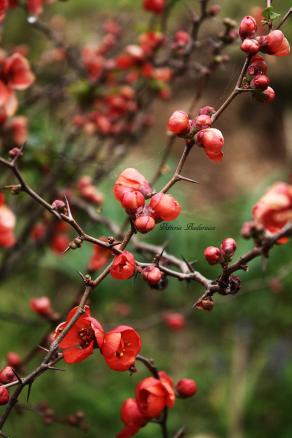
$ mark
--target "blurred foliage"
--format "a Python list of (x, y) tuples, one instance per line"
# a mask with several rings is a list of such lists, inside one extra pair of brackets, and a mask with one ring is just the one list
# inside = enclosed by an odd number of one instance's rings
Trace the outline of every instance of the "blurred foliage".
[[(262, 271), (260, 261), (254, 262), (247, 273), (242, 273), (243, 284), (241, 294), (232, 298), (216, 297), (216, 304), (212, 313), (194, 311), (188, 318), (187, 328), (178, 333), (171, 332), (161, 322), (146, 330), (141, 330), (143, 341), (143, 353), (154, 358), (160, 369), (164, 369), (176, 379), (187, 376), (198, 380), (199, 393), (194, 399), (178, 402), (170, 416), (170, 430), (174, 432), (184, 423), (192, 438), (204, 434), (212, 434), (216, 437), (247, 438), (291, 438), (292, 428), (290, 419), (292, 372), (291, 336), (292, 276), (289, 270), (292, 252), (291, 244), (275, 249), (270, 257), (266, 271)], [(49, 295), (56, 310), (61, 312), (72, 300), (80, 284), (78, 271), (84, 271), (92, 250), (88, 244), (79, 250), (58, 258), (49, 251), (38, 262), (38, 254), (32, 254), (24, 261), (22, 267), (15, 266), (16, 274), (0, 286), (1, 358), (8, 351), (15, 350), (23, 356), (38, 343), (46, 329), (46, 324), (30, 313), (29, 300), (32, 296)], [(65, 367), (67, 371), (46, 373), (33, 386), (29, 405), (45, 400), (62, 416), (81, 409), (85, 411), (90, 427), (87, 437), (113, 437), (120, 428), (119, 409), (123, 400), (134, 395), (135, 385), (146, 373), (140, 365), (138, 374), (131, 377), (126, 373), (114, 373), (107, 368), (97, 353), (83, 363)], [(166, 309), (188, 309), (202, 291), (197, 284), (183, 284), (170, 279), (168, 289), (159, 292), (151, 289), (138, 278), (122, 283), (107, 279), (92, 297), (93, 314), (102, 322), (109, 326), (120, 321), (139, 327), (152, 318)], [(192, 205), (176, 222), (183, 226), (191, 222), (217, 227), (215, 231), (202, 232), (155, 231), (148, 240), (161, 244), (168, 241), (168, 250), (191, 260), (197, 257), (196, 267), (211, 277), (216, 275), (217, 267), (207, 267), (202, 255), (205, 244), (218, 244), (228, 234), (238, 238), (239, 246), (237, 253), (242, 255), (251, 245), (238, 236), (242, 222), (249, 219), (252, 205), (274, 177), (269, 178), (248, 197), (244, 196), (201, 212)], [(70, 1), (53, 5), (54, 10), (75, 22), (86, 23), (87, 18), (101, 14), (137, 13), (136, 27), (143, 22), (139, 0), (90, 0)], [(14, 413), (5, 430), (9, 437), (31, 436), (38, 437), (80, 437), (83, 432), (58, 425), (45, 426), (35, 413), (26, 412), (21, 418)], [(54, 153), (58, 153), (62, 143), (61, 126), (52, 126), (49, 112), (33, 117), (29, 142), (31, 150), (37, 150), (40, 163), (44, 157), (43, 144), (54, 145)], [(103, 213), (122, 223), (124, 215), (118, 203), (114, 201), (111, 189), (118, 169), (101, 188), (107, 196)], [(254, 5), (254, 1), (221, 1), (223, 12), (238, 20)], [(18, 12), (20, 26), (11, 27), (4, 38), (15, 44), (21, 43), (24, 28), (22, 13)], [(132, 310), (128, 319), (117, 316), (116, 303), (127, 303)], [(149, 425), (138, 434), (139, 438), (158, 437), (157, 425)], [(82, 219), (84, 227), (95, 235), (103, 235), (106, 230)], [(281, 277), (282, 289), (278, 294), (270, 287), (270, 278)], [(274, 1), (276, 10), (285, 11), (290, 5), (290, 0)], [(142, 170), (146, 176), (152, 174), (153, 170), (146, 160)], [(178, 190), (177, 194), (181, 201), (186, 194)], [(33, 182), (36, 177), (32, 170), (29, 176)], [(185, 8), (182, 0), (176, 9)], [(28, 41), (35, 38), (26, 34)], [(41, 354), (33, 364), (40, 361)], [(33, 44), (39, 45), (39, 38)]]

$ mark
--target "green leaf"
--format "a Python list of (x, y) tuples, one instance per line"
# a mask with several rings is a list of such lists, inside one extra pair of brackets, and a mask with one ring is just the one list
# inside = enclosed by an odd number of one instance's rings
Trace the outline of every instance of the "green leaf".
[(273, 21), (279, 18), (281, 14), (275, 12), (272, 6), (270, 6), (263, 11), (263, 15), (265, 19), (269, 21)]

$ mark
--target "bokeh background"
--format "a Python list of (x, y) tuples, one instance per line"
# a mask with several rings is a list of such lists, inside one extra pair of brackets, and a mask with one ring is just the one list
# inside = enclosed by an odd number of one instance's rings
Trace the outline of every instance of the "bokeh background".
[[(175, 380), (186, 376), (197, 380), (199, 390), (196, 397), (184, 402), (178, 400), (169, 418), (170, 429), (173, 433), (184, 423), (190, 438), (290, 438), (292, 434), (291, 414), (292, 374), (291, 262), (292, 246), (288, 244), (274, 250), (264, 272), (259, 261), (252, 262), (249, 272), (240, 274), (243, 281), (241, 293), (231, 298), (217, 297), (213, 312), (190, 311), (190, 307), (202, 290), (195, 284), (186, 285), (171, 279), (165, 291), (152, 290), (140, 278), (121, 283), (108, 278), (92, 297), (93, 314), (109, 326), (118, 322), (129, 323), (142, 332), (143, 353), (155, 359), (158, 366), (171, 374)], [(185, 172), (201, 182), (198, 186), (177, 185), (173, 192), (185, 207), (177, 223), (183, 226), (189, 223), (214, 227), (214, 231), (155, 231), (147, 240), (159, 244), (167, 242), (169, 251), (197, 261), (196, 267), (212, 278), (217, 274), (217, 267), (208, 267), (203, 259), (203, 249), (210, 244), (218, 245), (224, 237), (232, 236), (238, 240), (238, 254), (244, 253), (252, 244), (240, 237), (241, 223), (250, 219), (252, 206), (271, 182), (281, 179), (287, 181), (291, 178), (292, 140), (292, 105), (291, 58), (269, 60), (272, 85), (279, 96), (271, 105), (263, 105), (244, 95), (237, 99), (219, 120), (216, 126), (225, 133), (225, 160), (217, 166), (200, 153), (194, 153), (187, 164)], [(80, 283), (77, 271), (84, 271), (92, 250), (85, 245), (82, 249), (59, 258), (48, 249), (39, 256), (30, 254), (13, 268), (13, 274), (0, 284), (0, 358), (13, 349), (23, 356), (37, 344), (48, 325), (30, 312), (29, 299), (33, 296), (49, 295), (56, 310), (61, 312), (71, 301)], [(81, 409), (85, 412), (89, 427), (86, 437), (113, 437), (120, 428), (119, 409), (123, 400), (133, 395), (136, 383), (146, 374), (141, 366), (137, 375), (131, 377), (126, 373), (116, 373), (108, 370), (99, 356), (95, 354), (84, 362), (66, 367), (63, 373), (46, 373), (33, 386), (29, 406), (47, 400), (61, 417)], [(124, 220), (124, 213), (113, 197), (112, 186), (120, 170), (132, 164), (146, 176), (151, 177), (163, 152), (166, 141), (165, 128), (169, 116), (175, 108), (187, 109), (192, 96), (193, 83), (180, 80), (170, 101), (156, 104), (153, 110), (155, 122), (154, 126), (100, 186), (107, 198), (102, 211), (120, 223)], [(103, 20), (112, 16), (128, 20), (130, 33), (144, 31), (145, 17), (138, 0), (72, 0), (58, 3), (47, 9), (45, 20), (58, 13), (67, 19), (67, 38), (79, 45), (93, 39)], [(34, 412), (12, 415), (6, 429), (9, 437), (79, 437), (86, 433), (61, 425), (46, 426)], [(218, 107), (233, 87), (243, 57), (236, 45), (230, 48), (231, 63), (212, 77), (200, 105), (207, 104)], [(41, 151), (44, 144), (52, 144), (62, 140), (62, 122), (66, 120), (66, 109), (61, 123), (55, 123), (50, 110), (40, 104), (40, 108), (27, 109), (32, 119), (29, 144)], [(2, 44), (17, 45), (27, 41), (31, 47), (31, 58), (36, 60), (45, 43), (42, 36), (30, 30), (21, 11), (8, 21)], [(222, 14), (238, 21), (258, 5), (254, 1), (227, 0), (218, 2), (222, 8)], [(164, 310), (184, 312), (187, 316), (187, 326), (180, 331), (175, 332), (166, 327), (161, 316)], [(186, 19), (185, 3), (180, 1), (170, 22), (173, 29), (182, 28)], [(156, 437), (160, 434), (156, 425), (149, 425), (138, 433), (139, 438)], [(178, 140), (168, 163), (171, 172), (182, 149), (182, 142)], [(283, 14), (291, 5), (289, 0), (274, 1), (274, 8)], [(86, 228), (97, 236), (106, 233), (106, 229), (88, 222)], [(291, 43), (292, 29), (290, 21), (285, 27)], [(189, 4), (197, 5), (195, 0), (189, 0)], [(41, 354), (33, 363), (38, 364)], [(202, 32), (209, 32), (208, 25)]]

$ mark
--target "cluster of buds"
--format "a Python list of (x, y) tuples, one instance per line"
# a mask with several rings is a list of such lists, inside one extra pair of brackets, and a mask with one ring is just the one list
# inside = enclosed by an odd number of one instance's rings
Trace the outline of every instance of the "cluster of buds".
[(16, 239), (14, 233), (16, 222), (16, 218), (14, 214), (10, 208), (5, 204), (5, 200), (4, 195), (0, 192), (0, 247), (5, 248), (9, 248), (15, 245)]
[(17, 380), (17, 374), (15, 370), (19, 369), (22, 363), (21, 359), (18, 354), (13, 352), (8, 352), (6, 358), (6, 364), (0, 371), (0, 405), (4, 405), (7, 404), (10, 398), (8, 389), (4, 386)]
[[(155, 225), (163, 221), (173, 221), (178, 217), (181, 211), (181, 206), (172, 195), (166, 194), (159, 192), (152, 196), (152, 189), (149, 183), (142, 174), (139, 173), (136, 169), (128, 168), (119, 176), (114, 186), (114, 193), (116, 198), (120, 201), (122, 206), (130, 216), (134, 224), (137, 231), (143, 233), (147, 233), (154, 229)], [(150, 202), (146, 206), (146, 200), (150, 197)]]
[(92, 178), (89, 176), (84, 176), (79, 179), (79, 180), (77, 184), (77, 189), (82, 198), (83, 198), (87, 201), (98, 206), (99, 206), (103, 203), (104, 199), (103, 195), (93, 184)]
[(210, 246), (205, 249), (204, 254), (205, 257), (207, 261), (210, 265), (214, 265), (220, 263), (228, 263), (232, 258), (236, 250), (237, 245), (235, 240), (232, 238), (227, 238), (222, 241), (220, 247)]
[(190, 119), (189, 115), (184, 111), (179, 110), (174, 112), (169, 119), (168, 124), (168, 131), (175, 135), (185, 138), (187, 142), (194, 142), (203, 148), (207, 156), (214, 162), (220, 162), (223, 158), (222, 149), (224, 145), (224, 138), (220, 130), (211, 127), (212, 123), (212, 116), (215, 112), (215, 108), (208, 106), (200, 108), (198, 115), (194, 119)]
[(267, 65), (265, 62), (264, 57), (258, 54), (260, 51), (263, 53), (276, 56), (287, 56), (290, 52), (290, 46), (288, 41), (281, 30), (272, 30), (266, 35), (257, 35), (258, 27), (256, 20), (250, 16), (245, 16), (241, 22), (239, 29), (239, 34), (242, 40), (241, 50), (252, 56), (245, 79), (245, 85), (255, 90), (253, 94), (256, 99), (260, 101), (272, 101), (275, 96), (274, 90), (269, 86), (270, 80), (267, 74)]
[(115, 436), (118, 438), (128, 438), (133, 436), (150, 421), (159, 420), (165, 408), (172, 409), (175, 403), (176, 396), (180, 398), (186, 398), (191, 397), (197, 393), (197, 384), (191, 379), (181, 379), (174, 388), (173, 382), (169, 375), (162, 370), (157, 377), (148, 377), (139, 382), (136, 387), (136, 397), (127, 399), (122, 405), (120, 415), (125, 428)]
[[(82, 361), (92, 354), (95, 348), (99, 348), (108, 366), (115, 371), (125, 371), (133, 369), (136, 357), (141, 349), (141, 340), (139, 335), (132, 327), (121, 325), (105, 333), (101, 323), (91, 316), (90, 310), (89, 306), (85, 306), (85, 313), (81, 315), (59, 344), (60, 348), (63, 352), (64, 361), (68, 363), (76, 363)], [(54, 333), (53, 338), (56, 339), (62, 332), (70, 322), (78, 310), (77, 306), (70, 311), (65, 322), (59, 324)]]

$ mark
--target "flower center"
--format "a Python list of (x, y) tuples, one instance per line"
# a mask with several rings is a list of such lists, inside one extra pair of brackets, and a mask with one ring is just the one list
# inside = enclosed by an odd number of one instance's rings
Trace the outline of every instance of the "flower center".
[(93, 329), (89, 327), (90, 328), (83, 328), (79, 331), (80, 343), (81, 348), (83, 349), (89, 346), (90, 344), (94, 339), (94, 334)]

